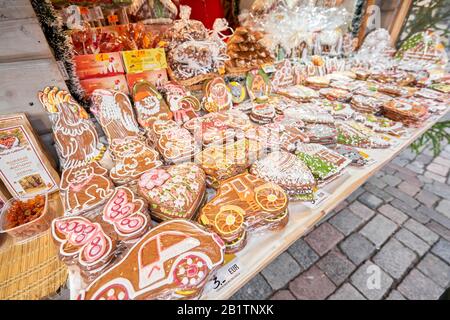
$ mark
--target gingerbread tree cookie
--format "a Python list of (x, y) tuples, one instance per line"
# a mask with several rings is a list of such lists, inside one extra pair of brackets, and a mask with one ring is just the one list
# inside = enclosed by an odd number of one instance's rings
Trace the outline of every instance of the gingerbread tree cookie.
[(260, 41), (264, 38), (262, 32), (255, 32), (243, 27), (238, 27), (228, 43), (227, 50), (227, 54), (230, 58), (230, 60), (226, 62), (226, 67), (230, 72), (246, 71), (255, 68), (267, 63), (272, 63), (274, 59), (273, 55), (268, 50)]

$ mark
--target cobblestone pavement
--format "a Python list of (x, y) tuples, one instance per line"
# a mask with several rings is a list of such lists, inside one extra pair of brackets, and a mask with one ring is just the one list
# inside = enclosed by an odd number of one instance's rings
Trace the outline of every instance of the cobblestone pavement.
[(446, 145), (440, 156), (434, 158), (431, 150), (425, 149), (419, 156), (407, 149), (358, 189), (332, 212), (313, 230), (297, 241), (232, 297), (232, 299), (388, 299), (394, 300), (413, 299), (438, 299), (450, 284), (450, 145)]

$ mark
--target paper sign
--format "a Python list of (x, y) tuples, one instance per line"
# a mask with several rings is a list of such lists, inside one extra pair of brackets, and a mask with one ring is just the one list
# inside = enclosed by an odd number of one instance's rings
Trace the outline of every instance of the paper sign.
[(6, 128), (0, 129), (0, 177), (11, 192), (13, 196), (20, 197), (55, 191), (58, 187), (56, 182), (52, 177), (31, 140), (27, 132), (23, 126), (19, 125)]
[(208, 283), (206, 289), (205, 287), (205, 292), (212, 291), (219, 292), (225, 287), (234, 279), (241, 274), (243, 269), (241, 264), (238, 259), (233, 259), (232, 261), (220, 268)]
[(329, 194), (327, 191), (320, 189), (315, 193), (315, 198), (314, 202), (307, 202), (303, 203), (305, 206), (312, 209), (315, 208), (321, 204), (329, 195)]
[(146, 71), (150, 71), (167, 68), (167, 63), (165, 53), (163, 48), (158, 48), (154, 49), (136, 50), (122, 52), (123, 58), (127, 73), (140, 73)]

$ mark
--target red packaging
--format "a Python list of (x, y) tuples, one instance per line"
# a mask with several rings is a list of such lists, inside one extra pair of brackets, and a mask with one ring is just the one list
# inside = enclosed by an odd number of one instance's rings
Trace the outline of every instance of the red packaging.
[(105, 77), (109, 77), (124, 74), (125, 72), (120, 52), (109, 53), (95, 54), (75, 56), (74, 59), (76, 66), (76, 72), (80, 80)]

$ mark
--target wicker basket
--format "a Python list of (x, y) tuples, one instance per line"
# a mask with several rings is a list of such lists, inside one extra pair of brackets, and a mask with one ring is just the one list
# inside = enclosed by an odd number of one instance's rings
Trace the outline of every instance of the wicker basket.
[(169, 66), (167, 69), (168, 70), (169, 78), (179, 84), (186, 87), (191, 87), (198, 84), (202, 84), (206, 81), (214, 78), (218, 76), (218, 74), (216, 73), (211, 73), (203, 74), (187, 79), (178, 79), (175, 75), (173, 71)]

